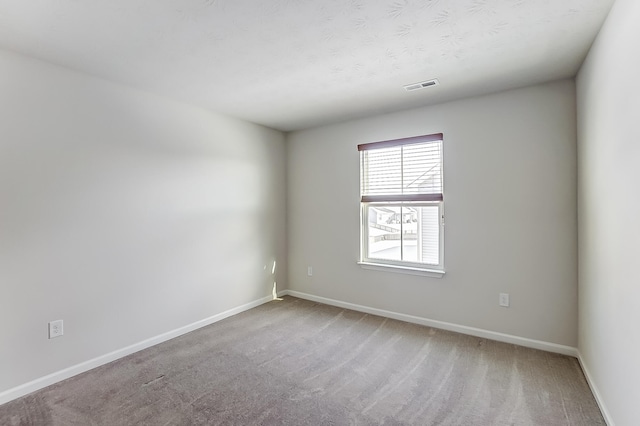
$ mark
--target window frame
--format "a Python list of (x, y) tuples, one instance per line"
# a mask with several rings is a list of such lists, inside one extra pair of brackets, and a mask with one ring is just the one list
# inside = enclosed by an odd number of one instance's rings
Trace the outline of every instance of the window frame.
[[(359, 177), (360, 183), (360, 254), (358, 263), (362, 268), (415, 275), (429, 276), (438, 278), (443, 276), (445, 272), (444, 261), (444, 239), (445, 233), (444, 224), (444, 146), (442, 133), (358, 145), (358, 151), (382, 148), (387, 148), (404, 145), (433, 142), (440, 142), (440, 162), (442, 182), (440, 194), (421, 194), (410, 197), (389, 195), (385, 196), (366, 196), (362, 194), (362, 179), (363, 174), (362, 153), (360, 153)], [(381, 259), (369, 256), (369, 208), (377, 206), (394, 207), (400, 208), (413, 206), (417, 207), (434, 205), (438, 207), (438, 238), (439, 261), (438, 265), (419, 262), (387, 259)]]

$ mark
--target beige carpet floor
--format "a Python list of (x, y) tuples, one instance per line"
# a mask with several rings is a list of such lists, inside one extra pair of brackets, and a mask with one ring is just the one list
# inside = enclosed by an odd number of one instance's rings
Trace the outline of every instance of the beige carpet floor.
[(407, 425), (605, 425), (604, 421), (575, 358), (406, 323), (289, 297), (285, 297), (108, 364), (0, 406), (0, 425)]

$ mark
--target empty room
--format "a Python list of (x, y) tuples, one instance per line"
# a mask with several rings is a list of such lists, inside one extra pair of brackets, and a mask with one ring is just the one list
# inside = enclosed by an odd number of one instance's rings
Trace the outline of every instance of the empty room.
[(586, 425), (635, 426), (640, 424), (640, 224), (640, 2), (633, 0), (112, 0), (0, 0), (0, 425)]

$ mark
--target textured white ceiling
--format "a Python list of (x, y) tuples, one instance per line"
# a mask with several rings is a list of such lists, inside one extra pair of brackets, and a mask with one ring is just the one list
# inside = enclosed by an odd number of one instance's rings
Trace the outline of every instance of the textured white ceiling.
[[(281, 130), (299, 129), (374, 113), (391, 111), (575, 75), (614, 0), (0, 0), (0, 46), (48, 61), (178, 99)], [(413, 92), (404, 92), (402, 85), (438, 77), (441, 85)]]

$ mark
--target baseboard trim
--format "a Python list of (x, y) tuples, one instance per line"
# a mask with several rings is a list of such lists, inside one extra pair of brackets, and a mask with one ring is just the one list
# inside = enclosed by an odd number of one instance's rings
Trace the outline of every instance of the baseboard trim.
[(471, 327), (405, 314), (370, 307), (313, 295), (293, 290), (282, 290), (278, 295), (290, 295), (294, 297), (338, 307), (403, 321), (474, 336), (522, 346), (575, 357), (578, 358), (578, 352), (576, 348), (568, 346), (521, 337), (487, 330)]
[(268, 296), (228, 310), (204, 319), (128, 346), (75, 365), (7, 390), (0, 393), (0, 405), (4, 404), (20, 397), (92, 369), (103, 365), (139, 351), (177, 337), (253, 308), (273, 300), (273, 296)]
[(581, 354), (578, 349), (578, 355), (577, 357), (583, 372), (586, 380), (599, 407), (605, 421), (608, 426), (613, 426), (615, 425), (609, 412), (593, 379), (589, 369), (586, 364)]

